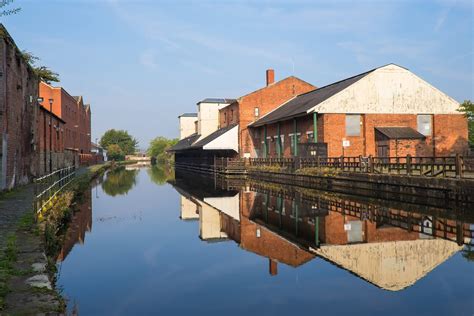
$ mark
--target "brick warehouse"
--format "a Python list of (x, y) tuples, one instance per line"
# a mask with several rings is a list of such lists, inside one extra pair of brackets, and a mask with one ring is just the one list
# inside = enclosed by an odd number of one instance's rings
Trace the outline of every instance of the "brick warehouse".
[[(249, 136), (248, 125), (269, 112), (282, 103), (298, 95), (316, 89), (310, 84), (293, 76), (274, 82), (274, 71), (270, 68), (266, 73), (266, 86), (260, 89), (245, 95), (237, 99), (206, 99), (198, 103), (197, 128), (195, 133), (181, 139), (179, 143), (169, 150), (175, 153), (176, 163), (188, 163), (213, 164), (214, 157), (255, 157), (253, 139)], [(184, 122), (181, 115), (180, 118), (180, 130), (191, 130), (193, 122)], [(211, 128), (203, 129), (203, 126), (207, 126)], [(190, 126), (182, 126), (185, 123)]]
[(66, 166), (64, 144), (64, 131), (65, 121), (55, 114), (39, 104), (39, 111), (37, 124), (38, 130), (38, 140), (39, 174), (43, 175), (48, 173), (52, 170), (55, 170)]
[(37, 173), (38, 167), (36, 149), (37, 144), (36, 121), (38, 109), (37, 103), (38, 93), (38, 79), (35, 75), (33, 70), (23, 58), (20, 51), (4, 26), (0, 24), (0, 98), (0, 129), (1, 133), (0, 158), (0, 189), (10, 189), (18, 185), (29, 182)]
[(389, 64), (317, 89), (308, 93), (302, 94), (283, 104), (271, 112), (250, 124), (252, 140), (255, 145), (255, 157), (290, 157), (316, 153), (316, 150), (304, 150), (305, 146), (296, 144), (318, 143), (323, 148), (324, 153), (331, 157), (369, 155), (385, 157), (392, 156), (431, 156), (450, 155), (455, 153), (466, 154), (468, 149), (468, 138), (467, 119), (458, 111), (459, 103), (404, 68), (393, 64)]
[(54, 87), (44, 82), (41, 82), (39, 88), (40, 97), (44, 99), (42, 105), (49, 109), (49, 100), (52, 99), (52, 111), (66, 122), (64, 130), (64, 145), (66, 149), (73, 150), (83, 154), (90, 154), (91, 148), (91, 112), (89, 104), (84, 104), (82, 96), (72, 96), (63, 87)]
[(265, 87), (238, 98), (235, 102), (220, 110), (219, 117), (221, 129), (232, 124), (239, 124), (239, 151), (241, 157), (248, 157), (255, 156), (255, 146), (248, 130), (248, 125), (273, 110), (278, 106), (299, 94), (314, 90), (316, 87), (296, 77), (292, 76), (288, 77), (277, 82), (274, 81), (275, 76), (273, 68), (266, 71), (266, 85)]

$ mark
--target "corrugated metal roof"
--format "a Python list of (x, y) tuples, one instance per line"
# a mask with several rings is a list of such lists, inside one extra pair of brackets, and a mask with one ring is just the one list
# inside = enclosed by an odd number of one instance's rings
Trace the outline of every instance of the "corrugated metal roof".
[(426, 137), (425, 136), (417, 131), (410, 127), (375, 127), (376, 130), (390, 139), (423, 139)]
[(342, 80), (314, 90), (300, 95), (290, 100), (250, 125), (250, 126), (255, 127), (304, 115), (313, 107), (324, 101), (358, 81), (378, 68), (376, 68), (371, 70), (349, 78)]
[(167, 150), (169, 152), (180, 151), (184, 150), (189, 149), (194, 142), (201, 136), (196, 133), (193, 134), (181, 140), (176, 144)]
[(205, 137), (194, 144), (191, 147), (195, 149), (201, 148), (224, 134), (239, 124), (232, 124), (228, 126), (220, 129), (216, 131)]
[(207, 98), (203, 100), (198, 102), (197, 104), (204, 103), (232, 103), (236, 101), (235, 99), (223, 98)]

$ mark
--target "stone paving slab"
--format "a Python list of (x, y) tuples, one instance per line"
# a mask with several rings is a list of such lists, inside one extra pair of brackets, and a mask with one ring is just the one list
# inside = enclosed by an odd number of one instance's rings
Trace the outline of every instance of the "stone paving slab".
[(61, 301), (57, 294), (53, 289), (46, 270), (45, 269), (47, 260), (45, 255), (41, 237), (28, 229), (22, 229), (19, 224), (22, 217), (28, 212), (32, 212), (32, 208), (34, 193), (34, 185), (27, 185), (9, 192), (3, 193), (0, 197), (0, 254), (6, 249), (8, 237), (14, 233), (17, 259), (13, 264), (13, 269), (17, 272), (8, 278), (7, 284), (10, 291), (5, 298), (5, 304), (6, 310), (0, 311), (0, 315), (39, 315), (43, 314), (52, 315), (56, 315), (61, 308)]

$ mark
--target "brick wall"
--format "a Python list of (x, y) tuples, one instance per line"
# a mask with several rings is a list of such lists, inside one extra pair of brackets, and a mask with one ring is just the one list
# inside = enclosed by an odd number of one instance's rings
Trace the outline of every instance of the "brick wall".
[(64, 144), (65, 148), (75, 149), (82, 153), (89, 154), (91, 149), (90, 145), (91, 139), (91, 111), (89, 105), (84, 105), (82, 97), (72, 97), (67, 91), (61, 87), (54, 87), (41, 81), (40, 86), (40, 95), (44, 100), (42, 105), (49, 109), (49, 99), (53, 99), (52, 107), (53, 113), (58, 116), (66, 122), (64, 128)]
[[(370, 114), (360, 115), (360, 136), (346, 136), (346, 114), (318, 114), (318, 141), (328, 143), (328, 156), (332, 157), (345, 156), (366, 156), (370, 155), (377, 156), (377, 143), (375, 139), (375, 127), (410, 127), (417, 131), (417, 115), (409, 114)], [(392, 140), (387, 143), (390, 147), (389, 156), (405, 156), (409, 153), (413, 156), (432, 156), (434, 152), (438, 156), (452, 155), (458, 153), (463, 155), (468, 152), (468, 134), (466, 118), (460, 114), (450, 114), (448, 115), (433, 115), (432, 120), (432, 129), (435, 133), (434, 138), (428, 134), (424, 140)], [(292, 157), (292, 152), (290, 147), (291, 141), (289, 135), (294, 133), (294, 119), (280, 122), (280, 132), (283, 137), (284, 157)], [(308, 132), (313, 132), (313, 114), (296, 119), (299, 136), (299, 142), (304, 143), (313, 140), (308, 138)], [(252, 129), (252, 136), (259, 156), (263, 157), (264, 126)], [(267, 136), (277, 136), (277, 123), (267, 125)], [(269, 142), (269, 153), (268, 157), (277, 157), (276, 147), (276, 141)], [(350, 146), (343, 148), (343, 140), (349, 141)]]
[[(263, 88), (246, 95), (238, 99), (237, 103), (232, 104), (220, 110), (219, 117), (220, 127), (224, 127), (230, 124), (239, 123), (239, 141), (240, 155), (243, 156), (248, 152), (251, 156), (255, 156), (255, 145), (247, 126), (254, 121), (268, 113), (295, 96), (315, 89), (314, 86), (295, 77), (289, 77), (277, 82), (269, 85)], [(255, 110), (258, 107), (258, 117)]]
[(38, 80), (31, 68), (23, 59), (19, 50), (4, 28), (0, 25), (0, 134), (0, 165), (0, 189), (10, 189), (20, 184), (27, 183), (37, 172), (38, 166), (35, 148), (37, 140), (36, 127), (38, 88)]

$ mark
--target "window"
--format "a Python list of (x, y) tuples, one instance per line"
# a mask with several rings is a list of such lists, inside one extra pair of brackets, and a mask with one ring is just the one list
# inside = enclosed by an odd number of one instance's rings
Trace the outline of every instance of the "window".
[(227, 116), (226, 114), (228, 113), (224, 112), (224, 123), (225, 123), (227, 119), (226, 115)]
[(234, 116), (234, 110), (231, 110), (230, 122), (233, 122)]
[(345, 121), (346, 127), (346, 136), (360, 136), (360, 115), (356, 114), (347, 114), (346, 117)]
[[(295, 150), (295, 139), (294, 134), (289, 134), (290, 142), (290, 150), (291, 154), (294, 154)], [(296, 136), (296, 144), (300, 143), (300, 133), (297, 133)]]
[(258, 117), (259, 115), (259, 109), (260, 108), (256, 107), (254, 109), (255, 116)]
[(426, 136), (430, 136), (432, 133), (432, 124), (431, 115), (427, 114), (422, 114), (424, 115), (417, 115), (417, 131)]

